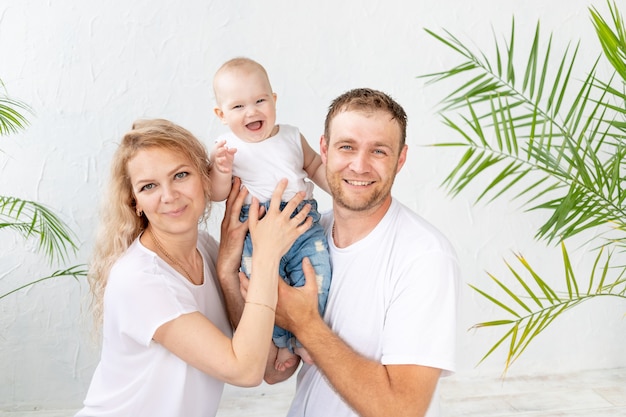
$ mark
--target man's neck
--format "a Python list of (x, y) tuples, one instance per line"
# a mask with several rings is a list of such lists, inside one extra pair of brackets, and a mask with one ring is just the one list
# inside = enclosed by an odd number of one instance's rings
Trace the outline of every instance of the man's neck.
[(370, 210), (360, 212), (351, 210), (344, 207), (340, 207), (335, 204), (333, 205), (334, 223), (333, 222), (332, 236), (335, 246), (339, 248), (345, 248), (359, 241), (367, 236), (379, 223), (387, 212), (391, 204), (392, 200), (391, 195), (384, 200), (382, 204)]

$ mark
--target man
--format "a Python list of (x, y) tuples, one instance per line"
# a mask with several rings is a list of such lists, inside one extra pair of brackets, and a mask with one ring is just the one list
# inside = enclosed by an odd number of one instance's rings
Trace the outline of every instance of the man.
[[(295, 288), (280, 284), (276, 323), (294, 333), (312, 357), (314, 365), (304, 364), (298, 376), (297, 390), (289, 413), (289, 417), (356, 416), (439, 416), (438, 403), (434, 395), (440, 375), (455, 370), (456, 299), (458, 288), (458, 269), (456, 257), (449, 243), (433, 226), (391, 197), (391, 190), (395, 177), (406, 161), (406, 115), (402, 107), (386, 94), (370, 89), (355, 89), (342, 94), (330, 105), (320, 146), (333, 203), (333, 211), (322, 219), (329, 242), (333, 271), (329, 297), (323, 320), (316, 311), (316, 287), (313, 270), (308, 262), (302, 262), (307, 279), (304, 287)], [(280, 375), (268, 365), (265, 380), (271, 383), (283, 380), (295, 371), (295, 367)]]

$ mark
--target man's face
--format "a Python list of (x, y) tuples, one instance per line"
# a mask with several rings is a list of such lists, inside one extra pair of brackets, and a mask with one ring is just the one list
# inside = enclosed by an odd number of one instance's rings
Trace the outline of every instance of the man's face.
[(323, 136), (320, 143), (322, 158), (326, 165), (327, 180), (334, 203), (340, 207), (354, 211), (374, 211), (391, 197), (391, 190), (395, 176), (405, 162), (407, 146), (400, 147), (401, 130), (397, 122), (391, 119), (389, 113), (382, 111), (369, 112), (345, 111), (336, 115), (329, 125), (330, 138), (328, 144)]

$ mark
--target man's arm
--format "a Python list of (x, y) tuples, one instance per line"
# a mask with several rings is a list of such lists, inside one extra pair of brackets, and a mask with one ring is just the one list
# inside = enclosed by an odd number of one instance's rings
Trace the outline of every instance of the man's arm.
[(383, 365), (362, 356), (341, 340), (324, 322), (317, 310), (317, 291), (314, 272), (310, 263), (306, 259), (302, 264), (307, 279), (304, 287), (294, 288), (279, 281), (279, 297), (276, 320), (279, 325), (292, 331), (307, 350), (318, 367), (333, 387), (352, 408), (363, 417), (387, 415), (400, 416), (423, 416), (427, 410), (441, 372), (440, 369), (414, 365)]
[(248, 229), (247, 221), (242, 223), (239, 219), (239, 214), (247, 193), (245, 188), (241, 189), (241, 180), (235, 176), (226, 204), (226, 208), (221, 227), (220, 245), (217, 262), (217, 271), (220, 284), (225, 300), (228, 316), (233, 328), (237, 327), (243, 311), (245, 301), (240, 291), (239, 271), (243, 247), (243, 242)]

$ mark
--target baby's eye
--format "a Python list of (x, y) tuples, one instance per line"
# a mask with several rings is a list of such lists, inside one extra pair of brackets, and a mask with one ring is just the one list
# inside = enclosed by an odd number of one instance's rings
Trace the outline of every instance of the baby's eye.
[(243, 108), (243, 105), (237, 105), (233, 106), (233, 109), (239, 109)]
[(258, 99), (256, 103), (258, 103), (256, 104), (264, 102), (267, 100), (263, 98), (262, 99)]

